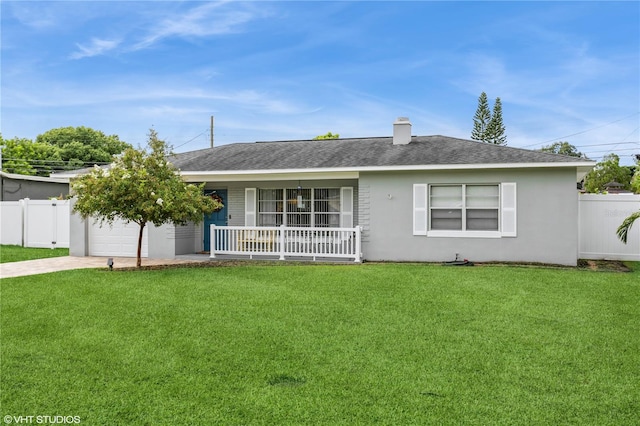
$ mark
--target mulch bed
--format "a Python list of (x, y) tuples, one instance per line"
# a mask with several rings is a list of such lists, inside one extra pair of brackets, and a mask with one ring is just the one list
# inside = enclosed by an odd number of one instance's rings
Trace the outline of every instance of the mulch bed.
[[(177, 264), (159, 265), (145, 265), (143, 259), (143, 264), (141, 268), (131, 267), (116, 269), (120, 271), (145, 270), (155, 270), (185, 268), (210, 268), (223, 267), (254, 266), (258, 265), (267, 266), (277, 266), (285, 264), (281, 261), (257, 260), (222, 260), (198, 262), (189, 262)], [(591, 260), (579, 259), (577, 269), (585, 269), (594, 271), (609, 272), (633, 272), (623, 261), (609, 260)], [(570, 269), (573, 268), (565, 266), (535, 263), (512, 263), (491, 262), (487, 263), (476, 263), (475, 266), (494, 265), (549, 268)], [(285, 261), (289, 264), (302, 265), (312, 265), (318, 263), (309, 261), (304, 262), (300, 261)], [(335, 264), (346, 265), (354, 265), (354, 263), (342, 262)], [(387, 263), (385, 262), (369, 262), (372, 263)]]
[(615, 272), (631, 272), (631, 270), (623, 261), (611, 260), (590, 260), (580, 259), (578, 262), (578, 268), (581, 268), (598, 271)]

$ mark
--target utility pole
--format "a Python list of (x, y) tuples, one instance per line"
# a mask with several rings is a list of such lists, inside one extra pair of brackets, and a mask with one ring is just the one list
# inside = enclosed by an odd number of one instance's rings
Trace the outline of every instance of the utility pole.
[(211, 116), (210, 119), (210, 143), (212, 149), (214, 146), (214, 116)]

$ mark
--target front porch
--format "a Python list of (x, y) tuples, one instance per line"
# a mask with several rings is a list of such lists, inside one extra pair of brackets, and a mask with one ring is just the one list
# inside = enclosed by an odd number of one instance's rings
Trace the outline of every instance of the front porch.
[(256, 256), (265, 257), (276, 257), (280, 260), (306, 258), (310, 258), (314, 261), (321, 258), (332, 259), (346, 259), (361, 262), (362, 257), (361, 248), (361, 227), (347, 228), (305, 227), (288, 227), (283, 225), (278, 227), (254, 226), (222, 226), (210, 225), (210, 257), (215, 259), (219, 255), (243, 256), (252, 259)]

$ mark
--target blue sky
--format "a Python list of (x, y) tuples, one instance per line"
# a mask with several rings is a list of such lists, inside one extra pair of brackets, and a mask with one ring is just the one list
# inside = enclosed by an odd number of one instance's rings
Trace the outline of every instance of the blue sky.
[(215, 144), (272, 140), (306, 139), (331, 131), (345, 137), (390, 136), (396, 117), (409, 116), (416, 135), (445, 135), (469, 139), (479, 94), (486, 91), (491, 104), (500, 96), (509, 146), (532, 148), (567, 140), (596, 160), (611, 151), (621, 156), (624, 164), (632, 164), (632, 154), (640, 153), (640, 2), (428, 2), (300, 1), (296, 2), (180, 1), (5, 1), (1, 1), (1, 136), (34, 138), (49, 129), (67, 126), (89, 126), (136, 145), (143, 144), (151, 126), (179, 152), (209, 147), (209, 117), (215, 116)]

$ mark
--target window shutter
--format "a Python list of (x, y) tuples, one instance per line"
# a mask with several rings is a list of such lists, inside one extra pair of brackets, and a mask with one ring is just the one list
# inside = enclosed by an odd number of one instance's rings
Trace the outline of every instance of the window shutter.
[(427, 235), (427, 196), (428, 184), (413, 184), (413, 235)]
[(353, 207), (353, 187), (342, 187), (340, 194), (340, 227), (345, 228), (353, 228), (353, 214), (354, 216)]
[(257, 214), (256, 201), (256, 188), (245, 188), (245, 226), (256, 226), (256, 218)]
[(501, 215), (502, 237), (517, 237), (517, 221), (516, 208), (517, 204), (516, 191), (516, 183), (501, 183)]

